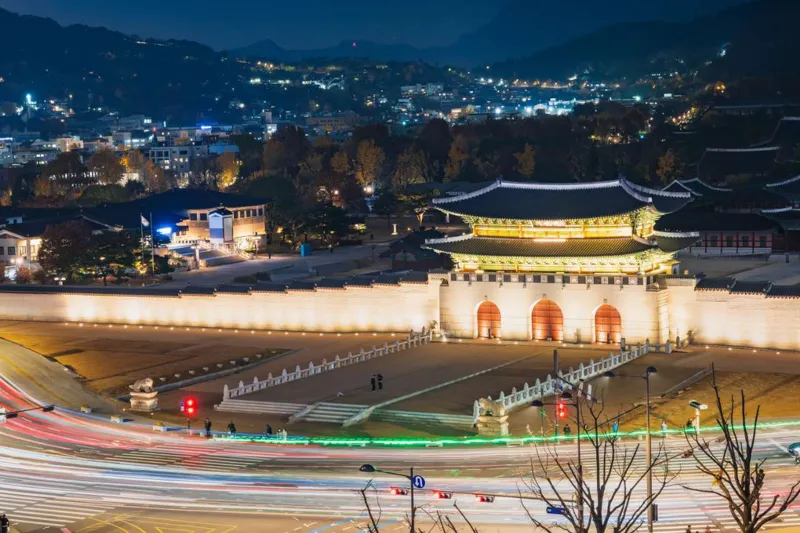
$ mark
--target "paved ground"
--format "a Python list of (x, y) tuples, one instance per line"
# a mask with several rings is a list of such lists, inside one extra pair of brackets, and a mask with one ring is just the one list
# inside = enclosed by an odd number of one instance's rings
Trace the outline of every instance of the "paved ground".
[(230, 282), (236, 277), (291, 268), (296, 271), (293, 277), (307, 277), (313, 269), (322, 265), (357, 259), (377, 259), (379, 255), (386, 247), (386, 243), (375, 243), (375, 249), (369, 244), (351, 247), (337, 248), (333, 254), (326, 252), (317, 252), (309, 257), (301, 257), (297, 255), (281, 254), (268, 259), (264, 255), (252, 260), (210, 268), (172, 274), (173, 281), (160, 283), (161, 287), (183, 287), (188, 283), (201, 286), (212, 286)]
[(680, 256), (681, 270), (688, 270), (690, 274), (697, 274), (702, 273), (710, 277), (718, 277), (733, 276), (742, 281), (771, 281), (776, 284), (793, 285), (800, 283), (800, 260), (796, 255), (790, 257), (791, 262), (787, 263), (782, 259), (775, 261), (766, 261), (761, 257), (723, 257), (699, 258)]

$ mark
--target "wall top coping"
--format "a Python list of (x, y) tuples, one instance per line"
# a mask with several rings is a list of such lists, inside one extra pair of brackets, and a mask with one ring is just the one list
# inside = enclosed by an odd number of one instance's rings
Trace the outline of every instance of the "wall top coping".
[(452, 272), (442, 278), (451, 282), (486, 283), (544, 283), (565, 285), (569, 284), (586, 285), (631, 285), (648, 286), (656, 281), (656, 276), (629, 275), (631, 276), (608, 275), (568, 274), (551, 274), (493, 273), (485, 273)]

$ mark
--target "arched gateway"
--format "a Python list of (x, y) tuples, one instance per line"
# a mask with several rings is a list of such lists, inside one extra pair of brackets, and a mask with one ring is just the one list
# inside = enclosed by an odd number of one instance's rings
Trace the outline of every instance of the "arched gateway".
[(599, 307), (595, 313), (595, 338), (596, 342), (605, 343), (620, 343), (622, 338), (622, 325), (621, 316), (618, 310), (612, 306), (605, 304)]
[(534, 306), (531, 314), (532, 328), (532, 338), (535, 340), (544, 340), (563, 341), (563, 314), (559, 306), (551, 300), (547, 299), (542, 299)]
[(477, 308), (477, 329), (479, 338), (501, 338), (501, 314), (499, 308), (493, 302), (485, 301)]

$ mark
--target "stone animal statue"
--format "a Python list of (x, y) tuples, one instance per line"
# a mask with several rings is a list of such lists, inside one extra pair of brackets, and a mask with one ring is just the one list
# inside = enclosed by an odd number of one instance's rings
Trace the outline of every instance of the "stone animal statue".
[(504, 405), (498, 402), (484, 398), (479, 399), (479, 407), (481, 415), (486, 416), (502, 417), (506, 415), (506, 411)]
[(150, 377), (145, 379), (138, 380), (133, 384), (128, 387), (134, 392), (153, 392), (153, 381)]

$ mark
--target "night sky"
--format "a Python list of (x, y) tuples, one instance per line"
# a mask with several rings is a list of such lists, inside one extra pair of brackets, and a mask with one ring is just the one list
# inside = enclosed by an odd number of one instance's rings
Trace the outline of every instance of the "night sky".
[[(146, 37), (191, 39), (221, 49), (243, 46), (268, 37), (285, 48), (304, 49), (331, 46), (342, 40), (363, 39), (384, 43), (403, 43), (421, 47), (450, 44), (461, 35), (482, 25), (498, 14), (503, 6), (503, 0), (177, 0), (141, 0), (109, 2), (98, 0), (0, 0), (0, 7), (17, 12), (50, 17), (63, 24), (81, 23), (94, 26), (101, 26)], [(535, 31), (538, 23), (569, 25), (571, 17), (608, 22), (654, 18), (685, 19), (697, 14), (699, 10), (708, 11), (736, 3), (741, 0), (512, 0), (520, 9), (511, 10), (517, 16), (522, 12), (531, 18), (531, 31)], [(596, 12), (600, 5), (605, 12), (600, 18)]]

